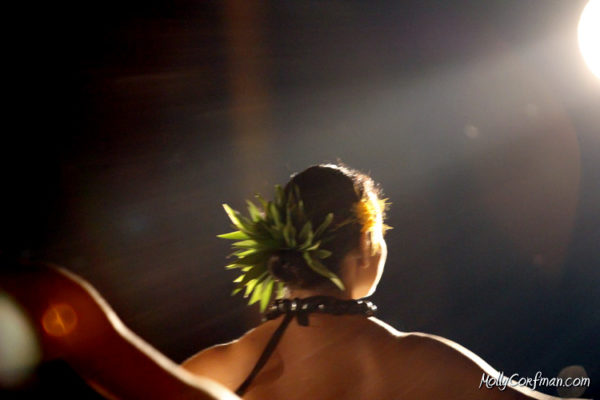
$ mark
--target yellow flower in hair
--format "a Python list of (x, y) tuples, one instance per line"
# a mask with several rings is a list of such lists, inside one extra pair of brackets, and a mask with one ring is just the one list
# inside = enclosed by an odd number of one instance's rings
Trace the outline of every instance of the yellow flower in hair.
[(368, 196), (370, 197), (361, 199), (355, 206), (355, 212), (361, 225), (361, 233), (374, 232), (381, 228), (382, 233), (391, 228), (390, 226), (383, 224), (383, 214), (388, 205), (387, 199), (378, 199), (374, 196)]
[(362, 198), (355, 206), (355, 212), (361, 226), (361, 232), (364, 233), (372, 231), (376, 224), (377, 214), (373, 203), (370, 199), (366, 199)]

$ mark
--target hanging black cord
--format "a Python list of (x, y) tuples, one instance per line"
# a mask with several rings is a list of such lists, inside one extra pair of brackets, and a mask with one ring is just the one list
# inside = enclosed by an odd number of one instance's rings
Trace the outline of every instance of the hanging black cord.
[(334, 297), (326, 296), (315, 296), (302, 299), (297, 298), (292, 300), (286, 299), (277, 300), (268, 308), (265, 318), (271, 320), (276, 318), (283, 314), (286, 316), (273, 334), (251, 372), (245, 380), (238, 388), (235, 392), (240, 397), (245, 393), (256, 376), (265, 365), (284, 333), (287, 327), (295, 316), (300, 326), (308, 326), (308, 314), (313, 312), (337, 315), (362, 315), (366, 317), (374, 315), (377, 307), (369, 301), (343, 300)]
[(246, 379), (238, 388), (235, 392), (240, 397), (244, 394), (255, 377), (265, 365), (273, 351), (283, 335), (287, 327), (293, 318), (293, 313), (286, 313), (285, 317), (270, 339), (262, 354), (256, 363), (253, 369)]

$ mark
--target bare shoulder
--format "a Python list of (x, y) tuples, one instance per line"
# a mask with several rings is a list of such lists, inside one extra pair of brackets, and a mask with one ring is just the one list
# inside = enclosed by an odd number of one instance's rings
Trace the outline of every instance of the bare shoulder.
[[(489, 384), (500, 377), (499, 373), (480, 357), (471, 351), (457, 343), (440, 336), (417, 332), (402, 332), (381, 321), (371, 318), (376, 325), (377, 335), (381, 336), (379, 342), (384, 349), (381, 354), (388, 359), (386, 368), (400, 371), (405, 382), (419, 382), (416, 387), (406, 389), (406, 397), (410, 397), (410, 390), (419, 391), (421, 398), (436, 397), (442, 398), (481, 399), (528, 399), (549, 400), (558, 398), (540, 393), (523, 386), (506, 384), (506, 386)], [(390, 340), (396, 344), (390, 345)]]
[(211, 364), (216, 364), (220, 363), (232, 353), (234, 342), (219, 344), (203, 350), (193, 355), (180, 364), (184, 368), (194, 373), (201, 374), (200, 372), (206, 369), (211, 369)]
[(194, 374), (208, 377), (218, 381), (230, 389), (235, 390), (245, 377), (259, 355), (257, 352), (261, 349), (268, 338), (268, 334), (271, 330), (267, 324), (264, 324), (247, 332), (240, 338), (227, 343), (216, 345), (203, 350), (187, 359), (181, 365), (182, 367)]
[(451, 379), (457, 379), (472, 386), (472, 381), (477, 380), (477, 391), (487, 393), (486, 398), (502, 399), (509, 398), (519, 399), (558, 400), (559, 398), (533, 390), (527, 386), (520, 385), (503, 375), (484, 360), (473, 352), (461, 345), (444, 337), (421, 333), (412, 333), (408, 335), (428, 353), (434, 356), (438, 356), (447, 363), (449, 367), (454, 369), (450, 374)]
[(196, 375), (207, 377), (216, 380), (231, 390), (235, 390), (239, 382), (237, 370), (239, 369), (239, 362), (236, 362), (244, 352), (239, 352), (239, 339), (228, 343), (220, 344), (203, 350), (184, 361), (181, 365), (183, 368)]

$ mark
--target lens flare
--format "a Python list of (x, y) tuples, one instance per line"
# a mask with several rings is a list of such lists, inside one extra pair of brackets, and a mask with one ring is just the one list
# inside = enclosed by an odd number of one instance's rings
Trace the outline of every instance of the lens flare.
[(594, 75), (600, 78), (600, 0), (590, 0), (582, 12), (579, 23), (578, 30), (578, 37), (580, 50), (586, 63)]
[(62, 337), (71, 333), (75, 328), (77, 324), (77, 316), (73, 308), (68, 304), (62, 303), (60, 304), (56, 304), (49, 307), (44, 314), (42, 318), (42, 325), (46, 333), (55, 337)]

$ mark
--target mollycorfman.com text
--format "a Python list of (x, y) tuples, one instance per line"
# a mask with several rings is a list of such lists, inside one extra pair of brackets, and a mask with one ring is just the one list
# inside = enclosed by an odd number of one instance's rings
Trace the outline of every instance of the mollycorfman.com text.
[(509, 376), (505, 376), (504, 372), (499, 372), (497, 376), (491, 376), (483, 372), (479, 388), (484, 387), (490, 389), (496, 387), (501, 391), (505, 390), (507, 386), (513, 387), (516, 386), (525, 386), (535, 390), (539, 387), (580, 387), (584, 386), (589, 387), (591, 382), (589, 377), (564, 377), (566, 378), (554, 377), (550, 378), (544, 377), (539, 370), (534, 377), (522, 377), (516, 373)]

